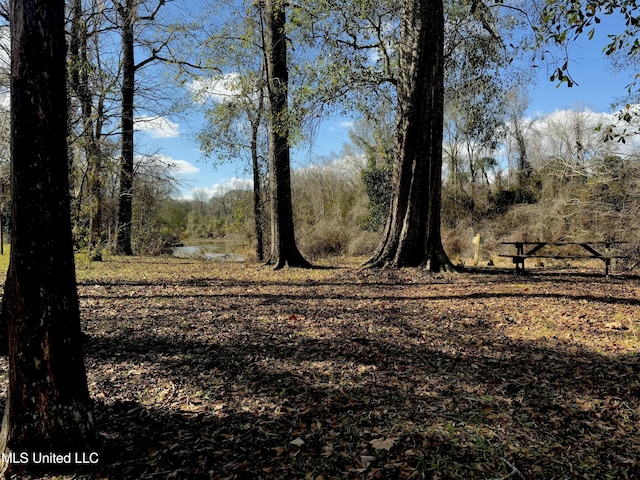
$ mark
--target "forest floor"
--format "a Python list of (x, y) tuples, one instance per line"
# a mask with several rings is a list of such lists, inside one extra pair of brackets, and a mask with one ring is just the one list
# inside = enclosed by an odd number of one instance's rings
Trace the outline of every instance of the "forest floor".
[[(443, 479), (640, 479), (640, 277), (602, 276), (602, 269), (590, 271), (535, 270), (520, 276), (504, 269), (434, 275), (419, 269), (364, 271), (352, 262), (320, 269), (275, 271), (255, 263), (220, 263), (164, 258), (117, 258), (79, 267), (78, 273), (89, 387), (100, 437), (99, 462), (73, 478), (146, 479), (288, 478), (317, 479), (420, 478)], [(0, 364), (5, 398), (7, 366), (4, 358)]]

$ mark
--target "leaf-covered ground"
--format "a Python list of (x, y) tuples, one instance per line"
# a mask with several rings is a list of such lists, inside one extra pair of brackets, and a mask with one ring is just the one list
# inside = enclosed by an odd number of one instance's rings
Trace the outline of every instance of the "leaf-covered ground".
[[(130, 479), (305, 478), (559, 479), (563, 478), (608, 479), (640, 478), (640, 279), (579, 272), (535, 272), (520, 277), (502, 269), (481, 273), (431, 275), (419, 269), (373, 271), (360, 269), (354, 264), (323, 269), (274, 271), (256, 264), (217, 263), (172, 259), (111, 259), (78, 272), (89, 381), (100, 435), (100, 464), (89, 469), (90, 478)], [(3, 387), (6, 391), (6, 360), (2, 360)]]

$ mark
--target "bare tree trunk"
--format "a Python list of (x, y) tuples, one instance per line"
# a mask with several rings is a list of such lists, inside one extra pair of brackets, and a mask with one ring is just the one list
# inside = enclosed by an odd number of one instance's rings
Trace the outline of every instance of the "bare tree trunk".
[(251, 155), (252, 157), (253, 183), (253, 196), (254, 218), (254, 230), (256, 242), (256, 257), (258, 261), (264, 261), (264, 255), (263, 216), (261, 179), (260, 166), (258, 151), (258, 131), (260, 122), (258, 117), (258, 120), (252, 123)]
[(91, 169), (89, 179), (89, 183), (91, 199), (90, 221), (89, 242), (89, 253), (91, 261), (102, 261), (102, 252), (104, 241), (104, 234), (102, 226), (103, 212), (103, 200), (102, 196), (103, 192), (102, 173), (102, 153), (99, 147), (90, 149)]
[(285, 266), (306, 268), (311, 266), (299, 251), (295, 241), (291, 192), (288, 98), (288, 76), (285, 2), (278, 0), (264, 0), (265, 50), (267, 69), (267, 85), (270, 104), (270, 187), (271, 213), (271, 255), (268, 263), (277, 269)]
[(100, 108), (98, 108), (97, 116), (94, 116), (93, 95), (89, 87), (88, 60), (88, 26), (84, 17), (81, 0), (74, 0), (72, 7), (72, 23), (70, 39), (70, 70), (71, 86), (80, 103), (81, 111), (83, 145), (89, 168), (90, 226), (88, 247), (90, 258), (95, 261), (102, 260), (103, 233), (102, 228), (102, 152), (99, 142), (102, 121)]
[(12, 127), (12, 238), (10, 262), (5, 293), (9, 332), (9, 384), (7, 404), (0, 437), (1, 464), (4, 475), (19, 474), (39, 468), (52, 469), (56, 465), (10, 463), (10, 453), (33, 452), (86, 452), (95, 438), (82, 351), (80, 321), (72, 245), (66, 135), (67, 123), (66, 66), (63, 0), (13, 0), (11, 9), (12, 59), (11, 93)]
[(428, 266), (431, 271), (438, 271), (448, 265), (452, 266), (442, 247), (440, 231), (444, 79), (444, 17), (442, 0), (404, 0), (401, 20), (401, 36), (399, 61), (397, 142), (394, 168), (392, 201), (382, 243), (367, 265), (374, 267)]
[(116, 252), (125, 255), (132, 255), (132, 209), (134, 166), (134, 103), (135, 75), (136, 69), (134, 55), (135, 0), (125, 0), (124, 5), (117, 4), (122, 23), (122, 104), (121, 121), (122, 141), (119, 196), (117, 241)]

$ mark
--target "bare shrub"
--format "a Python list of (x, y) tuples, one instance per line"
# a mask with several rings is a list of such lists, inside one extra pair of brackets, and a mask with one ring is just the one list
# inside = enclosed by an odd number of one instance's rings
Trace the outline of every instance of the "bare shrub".
[(304, 229), (298, 241), (301, 251), (308, 257), (312, 259), (345, 254), (349, 243), (349, 235), (345, 224), (336, 220), (321, 220), (321, 221)]
[(458, 261), (462, 261), (473, 256), (473, 247), (472, 240), (475, 234), (473, 229), (468, 221), (464, 221), (454, 229), (443, 228), (442, 233), (442, 239), (444, 248), (448, 255), (454, 262)]
[(380, 234), (368, 231), (360, 231), (353, 236), (348, 245), (347, 254), (351, 256), (368, 256), (372, 255), (379, 244), (381, 240)]

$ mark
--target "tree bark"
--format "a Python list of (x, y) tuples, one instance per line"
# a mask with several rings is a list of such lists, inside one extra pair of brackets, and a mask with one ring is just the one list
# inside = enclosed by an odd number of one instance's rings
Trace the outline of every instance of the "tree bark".
[(252, 123), (251, 154), (252, 159), (253, 181), (253, 197), (254, 219), (254, 230), (256, 241), (256, 258), (259, 262), (264, 260), (263, 212), (262, 201), (262, 190), (261, 185), (262, 177), (260, 173), (260, 164), (258, 152), (258, 133), (260, 122), (258, 113), (258, 119)]
[(118, 10), (122, 23), (122, 77), (121, 148), (120, 178), (116, 253), (126, 255), (132, 255), (132, 207), (134, 171), (134, 97), (136, 68), (134, 54), (135, 0), (125, 0), (124, 5), (118, 4)]
[(402, 6), (399, 57), (397, 142), (394, 163), (392, 200), (382, 242), (377, 251), (366, 265), (374, 267), (428, 266), (431, 271), (439, 271), (447, 266), (452, 266), (442, 247), (440, 226), (441, 214), (441, 191), (444, 94), (444, 13), (442, 0), (404, 0)]
[(89, 184), (90, 210), (89, 208), (90, 222), (88, 245), (89, 255), (92, 261), (102, 261), (102, 250), (104, 237), (102, 227), (102, 150), (100, 146), (102, 115), (101, 107), (103, 100), (99, 100), (97, 116), (94, 116), (93, 94), (90, 89), (89, 75), (87, 66), (89, 61), (88, 54), (88, 26), (83, 12), (81, 0), (74, 0), (72, 6), (72, 22), (69, 46), (71, 88), (80, 102), (83, 146), (89, 170), (88, 180)]
[[(11, 77), (12, 143), (12, 237), (10, 262), (5, 293), (7, 310), (9, 343), (9, 382), (7, 403), (0, 436), (1, 468), (5, 475), (36, 471), (43, 465), (10, 463), (7, 454), (25, 452), (60, 453), (88, 451), (95, 437), (81, 343), (80, 320), (72, 245), (66, 135), (67, 131), (65, 23), (64, 0), (13, 0), (11, 11), (12, 72)], [(46, 469), (56, 468), (47, 464)]]
[(277, 269), (287, 265), (291, 267), (311, 267), (310, 263), (300, 253), (295, 240), (291, 194), (289, 119), (288, 100), (288, 74), (285, 1), (279, 0), (265, 0), (264, 7), (265, 43), (264, 47), (267, 67), (267, 86), (270, 105), (270, 189), (271, 211), (271, 254), (268, 263)]

